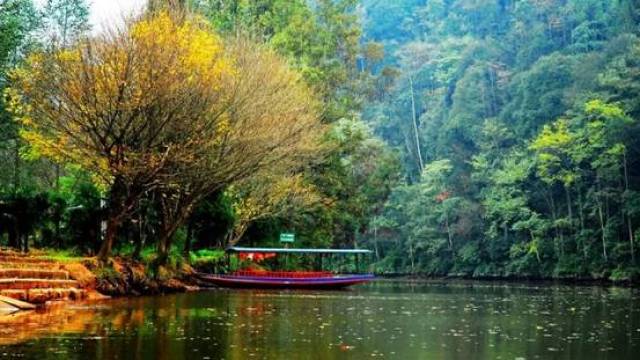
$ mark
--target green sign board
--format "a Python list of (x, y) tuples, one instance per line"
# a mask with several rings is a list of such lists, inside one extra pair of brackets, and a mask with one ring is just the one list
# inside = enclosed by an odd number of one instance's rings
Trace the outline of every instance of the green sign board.
[(280, 236), (280, 242), (287, 243), (293, 243), (295, 238), (295, 234), (291, 233), (281, 233)]

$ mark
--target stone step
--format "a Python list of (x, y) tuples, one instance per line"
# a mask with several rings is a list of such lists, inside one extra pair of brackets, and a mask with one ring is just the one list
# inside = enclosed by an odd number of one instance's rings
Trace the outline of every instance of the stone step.
[(0, 257), (5, 256), (27, 256), (24, 253), (8, 249), (2, 248), (0, 248)]
[(8, 297), (0, 295), (0, 304), (7, 304), (16, 308), (16, 309), (23, 310), (32, 310), (36, 308), (33, 304), (25, 302), (21, 300), (10, 297)]
[(0, 290), (8, 290), (13, 289), (17, 290), (28, 289), (37, 289), (60, 288), (67, 288), (78, 287), (78, 282), (74, 280), (47, 279), (27, 278), (10, 278), (8, 279), (0, 279)]
[(62, 265), (58, 263), (46, 262), (31, 262), (3, 261), (0, 260), (0, 269), (25, 269), (23, 268), (57, 270), (62, 268)]
[(0, 279), (6, 278), (39, 279), (52, 279), (69, 280), (69, 272), (62, 270), (39, 269), (29, 268), (0, 268)]
[(0, 254), (0, 262), (6, 262), (29, 263), (42, 263), (40, 262), (49, 263), (55, 263), (55, 261), (45, 257), (35, 256), (13, 255), (4, 255)]
[(0, 296), (4, 296), (10, 298), (21, 301), (26, 301), (33, 304), (42, 304), (48, 301), (69, 300), (79, 300), (86, 299), (88, 294), (86, 290), (73, 287), (67, 288), (43, 288), (21, 289), (0, 290)]

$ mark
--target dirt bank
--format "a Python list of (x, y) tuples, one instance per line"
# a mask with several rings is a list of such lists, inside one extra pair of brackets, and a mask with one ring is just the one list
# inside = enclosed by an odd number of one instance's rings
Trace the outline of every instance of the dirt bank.
[(105, 295), (114, 296), (141, 295), (195, 291), (200, 289), (204, 284), (198, 280), (194, 269), (186, 264), (174, 267), (146, 265), (138, 261), (121, 258), (113, 258), (108, 265), (100, 264), (94, 257), (81, 262), (83, 266), (95, 276), (95, 289)]

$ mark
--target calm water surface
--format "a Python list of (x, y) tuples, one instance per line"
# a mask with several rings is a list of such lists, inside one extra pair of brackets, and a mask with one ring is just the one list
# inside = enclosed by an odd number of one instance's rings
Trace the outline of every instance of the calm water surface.
[(221, 290), (165, 296), (113, 300), (95, 303), (62, 307), (43, 312), (0, 317), (0, 358), (80, 359), (359, 359), (379, 357), (401, 359), (640, 359), (640, 293), (639, 289), (525, 285), (485, 283), (413, 283), (394, 281), (379, 281), (345, 291), (320, 292), (314, 291), (283, 291)]

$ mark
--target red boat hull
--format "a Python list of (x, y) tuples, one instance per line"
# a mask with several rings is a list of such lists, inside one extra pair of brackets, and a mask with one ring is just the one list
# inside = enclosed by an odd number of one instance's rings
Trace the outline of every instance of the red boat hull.
[(329, 277), (307, 278), (299, 278), (265, 277), (234, 275), (201, 275), (200, 279), (218, 286), (236, 288), (267, 288), (290, 289), (337, 289), (367, 282), (373, 279), (374, 275), (349, 275)]

